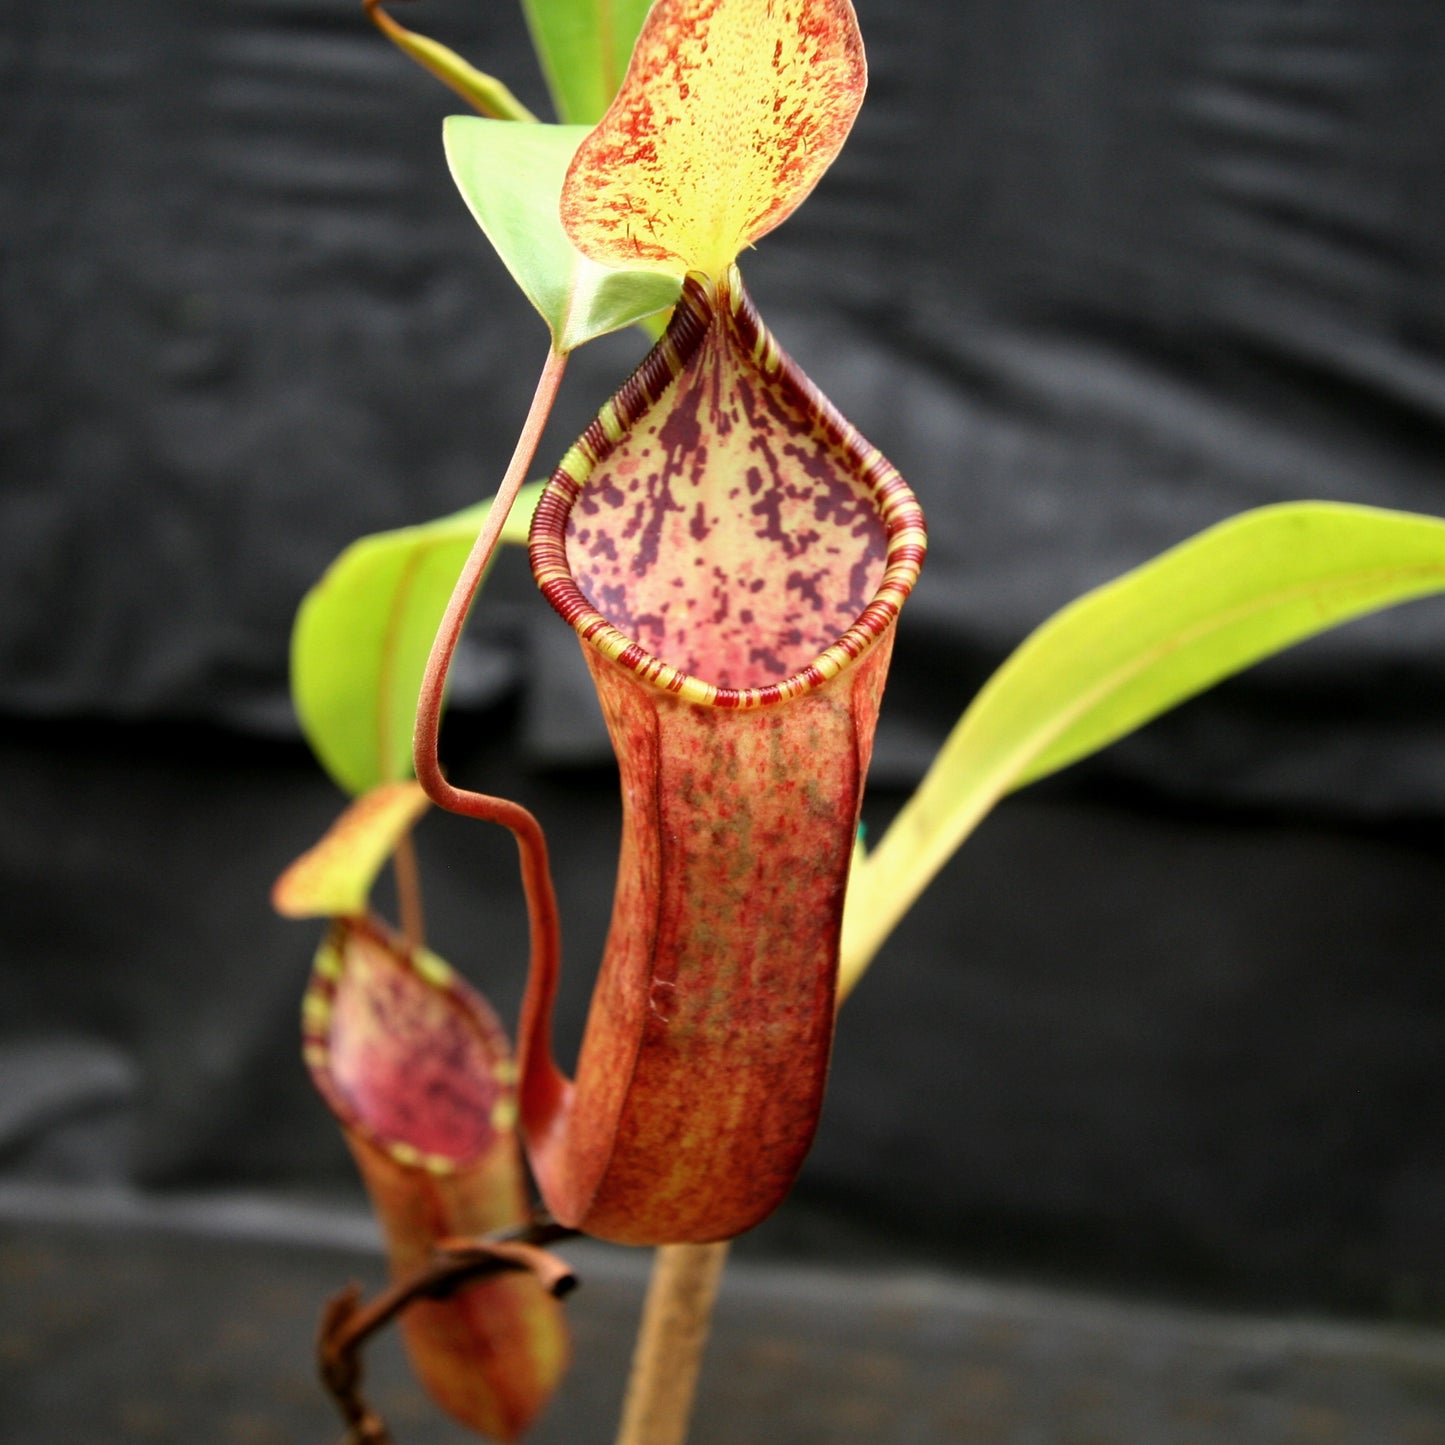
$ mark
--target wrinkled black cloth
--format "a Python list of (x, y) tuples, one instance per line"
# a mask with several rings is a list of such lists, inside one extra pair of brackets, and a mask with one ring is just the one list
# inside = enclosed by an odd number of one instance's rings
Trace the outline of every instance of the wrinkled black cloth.
[[(848, 414), (905, 471), (928, 507), (934, 543), (925, 579), (907, 613), (877, 762), (882, 778), (915, 778), (978, 682), (1049, 611), (1199, 529), (1247, 506), (1313, 496), (1445, 513), (1439, 462), (1445, 417), (1445, 229), (1437, 162), (1445, 141), (1445, 12), (1428, 3), (1094, 2), (1064, 7), (916, 0), (860, 6), (872, 64), (869, 100), (841, 160), (801, 211), (744, 262), (771, 327)], [(364, 24), (349, 1), (220, 0), (206, 6), (10, 3), (0, 38), (4, 318), (0, 436), (0, 711), (36, 716), (201, 717), (234, 726), (286, 729), (286, 633), (299, 596), (350, 538), (465, 506), (495, 487), (546, 340), (450, 186), (437, 135), (452, 99)], [(1111, 774), (1188, 795), (1370, 815), (1438, 814), (1445, 803), (1445, 614), (1425, 603), (1304, 648), (1109, 756)], [(595, 711), (574, 708), (575, 646), (519, 589), (525, 621), (494, 627), (480, 704), (508, 685), (532, 687), (528, 744), (534, 757), (605, 757)], [(406, 12), (546, 106), (515, 7), (433, 5)], [(555, 458), (636, 357), (625, 339), (581, 352), (543, 456)]]
[[(287, 632), (301, 595), (352, 537), (446, 513), (494, 490), (544, 356), (546, 335), (481, 238), (446, 176), (438, 130), (455, 102), (372, 31), (351, 0), (210, 0), (204, 5), (0, 0), (0, 1074), (0, 1173), (86, 1179), (115, 1172), (148, 1185), (336, 1183), (348, 1162), (297, 1058), (296, 1012), (316, 931), (269, 915), (267, 885), (341, 807), (298, 741), (286, 694)], [(1423, 0), (1091, 0), (1065, 7), (977, 0), (861, 0), (871, 94), (843, 156), (804, 207), (742, 263), (777, 338), (912, 482), (930, 513), (931, 558), (901, 625), (866, 817), (876, 836), (979, 682), (1051, 610), (1208, 525), (1249, 506), (1315, 496), (1445, 514), (1445, 228), (1438, 172), (1445, 141), (1445, 9)], [(766, 1228), (783, 1245), (896, 1241), (978, 1263), (1380, 1309), (1445, 1307), (1445, 1128), (1438, 927), (1445, 783), (1445, 603), (1427, 600), (1342, 630), (1267, 663), (1000, 811), (923, 898), (844, 1013), (825, 1122), (795, 1198)], [(560, 1037), (575, 1044), (611, 898), (617, 803), (606, 743), (573, 639), (512, 555), (497, 567), (458, 687), (447, 757), (460, 781), (527, 800), (550, 830), (568, 932)], [(436, 944), (514, 1020), (527, 949), (509, 840), (438, 817), (420, 835)], [(515, 6), (426, 0), (403, 14), (546, 106)], [(635, 332), (581, 350), (541, 456), (556, 459), (641, 353)]]

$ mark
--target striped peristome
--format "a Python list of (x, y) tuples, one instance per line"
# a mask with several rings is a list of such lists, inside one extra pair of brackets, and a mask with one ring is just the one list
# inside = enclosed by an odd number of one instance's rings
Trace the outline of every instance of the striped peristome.
[[(400, 1163), (438, 1175), (452, 1175), (510, 1136), (515, 1119), (515, 1067), (507, 1038), (489, 1005), (442, 960), (424, 949), (409, 949), (372, 917), (336, 920), (318, 949), (302, 1006), (303, 1057), (317, 1088), (345, 1128)], [(446, 1104), (450, 1123), (442, 1128), (438, 1099)]]
[[(766, 706), (799, 696), (854, 664), (891, 626), (918, 576), (927, 543), (922, 512), (911, 490), (888, 461), (859, 434), (774, 341), (733, 269), (715, 288), (696, 275), (687, 279), (669, 331), (563, 458), (540, 501), (532, 524), (531, 553), (534, 577), (549, 602), (589, 646), (661, 689), (703, 706), (744, 709)], [(622, 497), (608, 468), (635, 428), (644, 423), (700, 362), (710, 333), (758, 396), (786, 398), (807, 431), (816, 454), (835, 457), (857, 491), (870, 499), (886, 543), (886, 555), (870, 597), (828, 643), (775, 681), (744, 683), (702, 676), (648, 648), (612, 615), (579, 578), (578, 503), (592, 491)], [(801, 467), (788, 474), (774, 466), (774, 490), (798, 487)], [(729, 487), (740, 493), (734, 477), (707, 477), (712, 496)], [(663, 481), (664, 498), (652, 508), (676, 512), (682, 505)], [(656, 478), (628, 481), (634, 489)]]

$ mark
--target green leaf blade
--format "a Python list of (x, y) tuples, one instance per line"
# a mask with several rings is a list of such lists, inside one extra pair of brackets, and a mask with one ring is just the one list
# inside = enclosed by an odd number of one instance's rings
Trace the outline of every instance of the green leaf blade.
[(564, 123), (591, 125), (600, 119), (619, 87), (651, 0), (524, 0), (523, 8), (559, 117)]
[[(320, 762), (343, 790), (359, 796), (377, 785), (410, 777), (412, 727), (421, 681), (434, 636), (457, 577), (491, 504), (484, 503), (426, 524), (362, 538), (346, 549), (302, 601), (291, 638), (291, 682), (293, 702), (304, 733)], [(503, 541), (525, 542), (527, 524), (541, 491), (541, 483), (523, 489), (503, 531)]]
[(922, 783), (866, 863), (855, 871), (844, 927), (844, 974), (856, 975), (941, 866), (999, 798), (1113, 742), (1190, 697), (1283, 649), (1367, 613), (1445, 590), (1445, 520), (1342, 504), (1297, 503), (1259, 509), (1225, 521), (1069, 605), (1040, 626), (989, 680), (959, 721)]
[(1047, 638), (1038, 633), (1039, 655), (1018, 656), (1033, 671), (1058, 666), (1067, 650), (1098, 640), (1098, 661), (1110, 663), (1109, 675), (1090, 679), (1097, 664), (1079, 669), (1081, 682), (1092, 681), (1098, 699), (1080, 697), (1067, 723), (1010, 786), (1019, 788), (1089, 755), (1219, 682), (1292, 645), (1368, 613), (1445, 589), (1445, 522), (1433, 518), (1342, 504), (1302, 503), (1259, 509), (1226, 521), (1082, 599), (1058, 615)]
[(479, 71), (448, 47), (406, 28), (393, 19), (378, 0), (369, 0), (365, 7), (372, 21), (399, 49), (484, 115), (518, 121), (535, 121), (536, 117), (495, 77)]
[(562, 185), (574, 152), (588, 131), (586, 126), (545, 126), (453, 115), (444, 123), (444, 143), (450, 171), (467, 205), (514, 279), (547, 323), (556, 349), (563, 352), (671, 306), (678, 296), (680, 281), (653, 272), (605, 269), (581, 255), (563, 230), (559, 210)]

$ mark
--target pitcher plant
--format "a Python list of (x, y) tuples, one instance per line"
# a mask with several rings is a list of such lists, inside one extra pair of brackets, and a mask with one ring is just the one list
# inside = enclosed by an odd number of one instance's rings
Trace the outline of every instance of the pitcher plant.
[[(863, 787), (900, 610), (917, 582), (926, 547), (922, 509), (905, 482), (780, 349), (747, 295), (737, 260), (807, 198), (843, 145), (866, 89), (864, 48), (849, 0), (575, 0), (524, 0), (562, 124), (540, 124), (501, 81), (365, 3), (393, 41), (482, 113), (446, 121), (445, 152), (465, 202), (551, 332), (536, 395), (495, 498), (461, 514), (354, 543), (302, 603), (293, 638), (293, 696), (309, 741), (334, 778), (361, 801), (277, 884), (276, 905), (291, 915), (333, 918), (305, 1008), (306, 1055), (319, 1089), (338, 1115), (385, 1228), (399, 1293), (363, 1320), (355, 1301), (335, 1307), (322, 1355), (357, 1442), (387, 1438), (360, 1401), (352, 1346), (392, 1312), (402, 1315), (417, 1373), (441, 1404), (481, 1434), (508, 1439), (525, 1430), (560, 1378), (568, 1349), (554, 1292), (567, 1269), (536, 1247), (573, 1233), (675, 1249), (731, 1239), (776, 1209), (795, 1180), (818, 1125), (837, 1008), (909, 906), (994, 803), (1272, 653), (1357, 615), (1445, 588), (1445, 522), (1325, 502), (1271, 506), (1224, 521), (1044, 621), (973, 700), (914, 795), (870, 854), (858, 840)], [(496, 546), (526, 541), (537, 588), (578, 638), (617, 757), (624, 817), (613, 912), (574, 1079), (553, 1060), (550, 1017), (562, 981), (561, 928), (541, 825), (517, 803), (455, 788), (436, 752), (448, 665)], [(426, 951), (408, 834), (427, 801), (512, 830), (529, 912), (532, 949), (513, 1072), (500, 1024), (453, 970)], [(636, 323), (656, 343), (543, 484), (523, 486), (571, 351), (600, 334)], [(370, 878), (394, 854), (404, 920), (399, 934), (368, 912)], [(674, 1371), (683, 1381), (670, 1441), (683, 1439), (694, 1359)], [(512, 1126), (515, 1117), (541, 1203), (529, 1204)]]

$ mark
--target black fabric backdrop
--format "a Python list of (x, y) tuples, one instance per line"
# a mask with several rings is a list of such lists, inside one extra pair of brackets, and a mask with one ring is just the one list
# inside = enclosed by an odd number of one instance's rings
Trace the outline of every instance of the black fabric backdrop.
[[(344, 1159), (295, 1062), (294, 1014), (312, 937), (266, 915), (266, 885), (340, 805), (299, 744), (284, 690), (288, 625), (302, 592), (351, 537), (454, 510), (494, 489), (546, 343), (451, 189), (437, 136), (449, 97), (375, 35), (349, 0), (218, 0), (206, 5), (5, 0), (0, 6), (0, 717), (0, 1161), (13, 1171), (309, 1186), (343, 1177)], [(995, 0), (860, 0), (872, 76), (869, 101), (844, 155), (807, 206), (745, 261), (750, 286), (779, 339), (909, 478), (930, 512), (931, 560), (903, 624), (875, 767), (879, 827), (987, 671), (1056, 606), (1229, 513), (1270, 501), (1321, 496), (1445, 514), (1445, 219), (1437, 173), (1445, 135), (1445, 10), (1425, 0), (1084, 0), (1069, 7)], [(1391, 1309), (1445, 1301), (1445, 1071), (1438, 939), (1445, 784), (1445, 604), (1422, 603), (1343, 630), (1256, 670), (999, 813), (934, 888), (844, 1015), (828, 1117), (796, 1202), (763, 1235), (780, 1247), (923, 1248), (962, 1259)], [(569, 635), (508, 563), (463, 668), (448, 753), (463, 778), (533, 799), (557, 835), (573, 970), (567, 1025), (575, 1034), (608, 902), (616, 814), (605, 742)], [(440, 819), (425, 831), (438, 936), (510, 1015), (523, 951), (506, 846)], [(545, 104), (514, 8), (432, 0), (406, 16)], [(640, 354), (631, 335), (580, 352), (543, 455), (555, 457)]]

